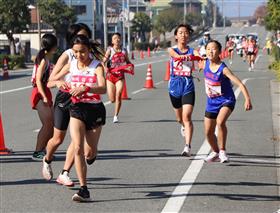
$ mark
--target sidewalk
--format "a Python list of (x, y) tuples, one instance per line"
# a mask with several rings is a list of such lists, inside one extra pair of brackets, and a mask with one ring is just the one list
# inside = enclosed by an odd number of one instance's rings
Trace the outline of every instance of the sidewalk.
[[(280, 156), (280, 82), (275, 81), (277, 80), (273, 80), (271, 81), (270, 82), (271, 94), (272, 106), (272, 110), (273, 130), (273, 137), (272, 139), (275, 143), (275, 154), (276, 156)], [(280, 197), (280, 168), (277, 169), (278, 183), (278, 194)], [(275, 159), (279, 164), (280, 162), (280, 161), (279, 157)]]

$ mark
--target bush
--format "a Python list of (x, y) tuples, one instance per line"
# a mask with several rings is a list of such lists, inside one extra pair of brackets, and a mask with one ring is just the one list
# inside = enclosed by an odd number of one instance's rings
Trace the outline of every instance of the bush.
[(273, 54), (275, 60), (269, 67), (269, 69), (275, 70), (274, 71), (276, 75), (277, 80), (280, 81), (280, 48), (278, 46), (274, 46), (272, 50), (272, 54)]
[(8, 60), (8, 69), (12, 70), (15, 69), (20, 68), (24, 68), (26, 67), (24, 61), (25, 63), (25, 57), (22, 55), (7, 55), (1, 54), (0, 57), (0, 65), (1, 69), (3, 66), (3, 62), (4, 58), (7, 58)]

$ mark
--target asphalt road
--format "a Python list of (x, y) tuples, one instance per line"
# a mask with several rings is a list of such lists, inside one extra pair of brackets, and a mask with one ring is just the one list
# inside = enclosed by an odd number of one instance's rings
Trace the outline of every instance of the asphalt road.
[[(185, 158), (180, 156), (184, 143), (179, 131), (180, 127), (175, 121), (175, 116), (170, 103), (167, 90), (167, 83), (164, 79), (168, 55), (164, 52), (158, 53), (149, 58), (135, 60), (136, 70), (134, 76), (127, 76), (127, 84), (128, 94), (131, 100), (124, 101), (119, 118), (121, 122), (117, 124), (112, 124), (113, 106), (107, 102), (108, 98), (104, 96), (107, 112), (107, 122), (103, 129), (99, 145), (99, 151), (98, 160), (88, 168), (88, 187), (95, 202), (84, 204), (72, 202), (71, 197), (78, 187), (78, 182), (74, 167), (70, 174), (77, 184), (72, 188), (68, 188), (57, 185), (54, 180), (49, 183), (43, 179), (41, 173), (41, 162), (32, 161), (31, 156), (35, 146), (37, 133), (40, 123), (36, 112), (31, 110), (29, 100), (31, 90), (30, 83), (30, 72), (19, 72), (11, 74), (9, 80), (1, 81), (1, 111), (5, 133), (5, 142), (7, 147), (13, 149), (14, 153), (9, 156), (0, 156), (1, 164), (1, 212), (189, 212), (201, 212), (205, 213), (228, 212), (248, 212), (273, 213), (279, 209), (279, 177), (276, 173), (280, 166), (279, 141), (273, 140), (273, 127), (272, 106), (275, 101), (271, 95), (271, 81), (275, 78), (272, 72), (268, 70), (269, 58), (260, 51), (256, 64), (254, 72), (248, 72), (248, 66), (236, 55), (230, 68), (246, 85), (251, 95), (253, 103), (253, 111), (245, 112), (243, 107), (244, 99), (236, 88), (237, 103), (234, 111), (227, 123), (229, 130), (227, 144), (228, 153), (231, 160), (228, 164), (212, 163), (205, 164), (201, 159), (206, 156), (210, 149), (205, 141), (203, 123), (206, 96), (204, 90), (204, 84), (202, 74), (195, 74), (201, 81), (195, 80), (196, 92), (196, 102), (193, 115), (194, 129), (191, 158)], [(224, 44), (225, 35), (229, 33), (237, 33), (258, 32), (260, 39), (260, 45), (263, 46), (267, 33), (264, 28), (258, 26), (245, 28), (218, 28), (211, 31), (212, 37), (219, 40)], [(66, 140), (56, 153), (56, 161), (52, 163), (55, 179), (62, 168), (70, 138), (67, 136)], [(156, 89), (148, 90), (143, 89), (148, 63), (152, 64), (153, 79)], [(195, 48), (197, 43), (192, 43)]]

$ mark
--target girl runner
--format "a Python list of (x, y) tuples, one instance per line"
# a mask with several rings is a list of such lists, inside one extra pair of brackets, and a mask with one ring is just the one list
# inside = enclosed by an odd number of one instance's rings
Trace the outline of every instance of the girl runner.
[(120, 71), (115, 72), (111, 72), (110, 69), (113, 69), (127, 64), (131, 64), (126, 49), (122, 48), (121, 43), (121, 37), (120, 33), (114, 33), (112, 36), (112, 47), (108, 47), (107, 51), (106, 52), (105, 57), (103, 63), (109, 62), (107, 64), (108, 69), (107, 70), (106, 80), (108, 96), (109, 96), (109, 100), (113, 103), (115, 103), (115, 108), (114, 112), (113, 123), (115, 123), (119, 122), (118, 116), (119, 114), (122, 102), (122, 94), (125, 75), (124, 77), (124, 72)]
[[(87, 188), (86, 174), (87, 170), (86, 162), (84, 154), (84, 138), (86, 138), (87, 145), (93, 149), (100, 136), (96, 134), (96, 131), (101, 132), (102, 125), (105, 125), (106, 112), (104, 104), (102, 102), (100, 94), (106, 93), (106, 81), (104, 77), (104, 70), (100, 61), (103, 60), (104, 53), (98, 50), (96, 45), (90, 41), (85, 35), (77, 35), (72, 41), (72, 48), (76, 59), (72, 61), (64, 67), (61, 73), (66, 75), (69, 71), (71, 75), (71, 85), (69, 91), (71, 95), (70, 116), (70, 133), (75, 152), (75, 166), (78, 178), (81, 186), (79, 190), (72, 198), (73, 201), (86, 202), (91, 201), (89, 192)], [(100, 60), (93, 60), (92, 55), (93, 55)]]
[[(244, 84), (235, 76), (219, 58), (222, 48), (221, 44), (217, 40), (213, 40), (208, 43), (206, 48), (207, 56), (207, 60), (204, 62), (200, 62), (200, 68), (204, 69), (205, 85), (207, 97), (207, 101), (205, 115), (204, 123), (205, 129), (205, 134), (208, 141), (212, 149), (212, 151), (205, 159), (206, 162), (210, 162), (214, 161), (219, 157), (221, 164), (230, 161), (226, 153), (226, 147), (227, 129), (226, 122), (231, 114), (234, 108), (236, 102), (234, 93), (232, 88), (231, 81), (235, 83), (241, 90), (245, 98), (245, 102), (244, 106), (246, 111), (252, 109), (252, 105), (248, 91)], [(218, 135), (216, 138), (215, 131), (216, 125), (218, 129)]]
[(193, 30), (190, 25), (180, 24), (182, 25), (177, 26), (174, 32), (175, 40), (177, 41), (177, 45), (169, 49), (169, 53), (171, 57), (170, 60), (171, 73), (170, 74), (169, 87), (168, 85), (170, 99), (175, 112), (176, 117), (177, 121), (181, 124), (181, 133), (184, 138), (185, 136), (185, 146), (182, 153), (182, 156), (191, 156), (191, 143), (193, 132), (192, 114), (195, 101), (195, 89), (192, 74), (192, 70), (194, 65), (192, 61), (187, 60), (192, 56), (199, 55), (197, 51), (192, 48), (188, 46), (188, 41)]
[[(50, 77), (48, 85), (50, 87), (56, 86), (59, 90), (56, 96), (54, 107), (54, 132), (53, 136), (49, 141), (46, 150), (46, 155), (43, 161), (42, 171), (44, 179), (48, 180), (52, 179), (53, 175), (51, 164), (53, 157), (53, 155), (59, 146), (63, 141), (65, 137), (69, 122), (70, 118), (70, 114), (69, 109), (71, 102), (71, 96), (66, 89), (68, 88), (71, 81), (71, 75), (67, 74), (62, 80), (61, 77), (61, 70), (63, 66), (75, 59), (74, 54), (72, 49), (70, 48), (63, 53), (58, 60)], [(71, 142), (66, 154), (66, 158), (63, 170), (59, 175), (56, 181), (60, 184), (68, 186), (72, 186), (74, 185), (73, 181), (69, 177), (69, 172), (74, 162), (74, 147)], [(91, 36), (91, 31), (88, 26), (82, 23), (78, 23), (70, 26), (66, 37), (67, 43), (70, 44), (72, 39), (77, 35), (84, 35), (90, 38)], [(85, 145), (86, 157), (92, 159), (95, 155), (97, 151), (91, 151), (88, 146)]]
[(234, 48), (235, 44), (233, 40), (233, 37), (229, 37), (229, 39), (226, 43), (226, 47), (228, 51), (229, 55), (229, 62), (231, 65), (233, 60)]
[(41, 49), (37, 55), (35, 61), (32, 77), (32, 82), (33, 86), (32, 93), (30, 98), (32, 109), (37, 110), (39, 117), (41, 121), (42, 125), (37, 137), (37, 142), (36, 146), (35, 151), (32, 156), (32, 160), (42, 160), (45, 154), (44, 151), (46, 147), (48, 140), (52, 137), (53, 131), (53, 108), (52, 95), (47, 85), (51, 69), (51, 64), (50, 60), (56, 50), (57, 46), (57, 39), (54, 35), (50, 34), (45, 34), (42, 38), (41, 45)]
[(258, 52), (258, 48), (257, 47), (256, 42), (251, 35), (248, 40), (247, 50), (246, 53), (249, 66), (248, 70), (251, 71), (252, 71), (253, 68), (254, 70), (254, 65), (256, 56)]

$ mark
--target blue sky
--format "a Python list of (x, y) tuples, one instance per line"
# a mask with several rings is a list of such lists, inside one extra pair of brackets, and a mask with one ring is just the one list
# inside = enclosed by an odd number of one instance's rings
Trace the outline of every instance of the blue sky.
[(221, 12), (222, 10), (222, 3), (223, 1), (224, 9), (224, 15), (230, 17), (238, 17), (238, 6), (240, 3), (240, 16), (252, 16), (254, 13), (255, 9), (259, 6), (269, 1), (267, 0), (214, 0), (219, 6)]

